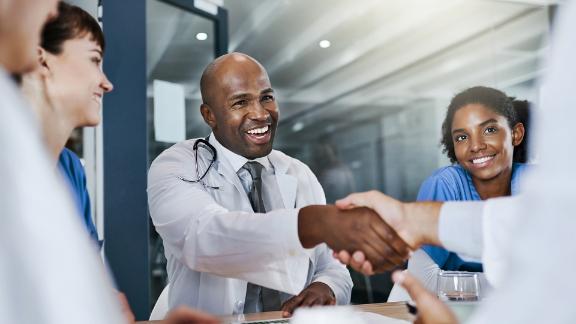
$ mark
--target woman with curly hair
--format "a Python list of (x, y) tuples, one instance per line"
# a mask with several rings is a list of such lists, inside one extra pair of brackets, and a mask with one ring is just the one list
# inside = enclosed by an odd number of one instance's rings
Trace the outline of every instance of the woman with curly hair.
[[(454, 97), (449, 106), (443, 123), (441, 144), (452, 164), (435, 171), (421, 186), (417, 200), (427, 201), (482, 200), (490, 198), (514, 195), (517, 191), (519, 180), (526, 168), (527, 152), (524, 139), (526, 135), (524, 123), (528, 121), (528, 109), (525, 101), (514, 100), (501, 91), (492, 88), (479, 86), (465, 90)], [(455, 253), (439, 247), (425, 246), (420, 250), (416, 251), (408, 263), (408, 271), (415, 275), (432, 291), (436, 291), (437, 274), (441, 270), (449, 270), (479, 272), (483, 271), (481, 263), (464, 260)], [(390, 300), (402, 299), (393, 291)], [(483, 276), (480, 275), (482, 287), (488, 285)]]

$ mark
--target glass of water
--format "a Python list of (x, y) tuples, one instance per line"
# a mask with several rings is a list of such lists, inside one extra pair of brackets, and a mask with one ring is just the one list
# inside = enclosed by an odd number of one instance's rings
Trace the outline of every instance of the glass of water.
[(478, 273), (457, 271), (439, 271), (437, 279), (437, 294), (440, 299), (444, 301), (478, 301), (480, 298), (480, 286)]

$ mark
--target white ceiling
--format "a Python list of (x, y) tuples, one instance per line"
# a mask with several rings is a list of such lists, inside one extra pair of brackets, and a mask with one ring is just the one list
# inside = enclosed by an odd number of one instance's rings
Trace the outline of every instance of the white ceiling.
[[(390, 98), (405, 97), (449, 96), (456, 90), (478, 84), (483, 84), (506, 88), (521, 87), (532, 82), (540, 72), (539, 61), (544, 53), (543, 46), (548, 30), (548, 12), (542, 5), (516, 1), (447, 0), (363, 0), (357, 1), (337, 0), (279, 0), (273, 1), (251, 0), (224, 0), (229, 13), (230, 33), (230, 51), (239, 51), (252, 55), (265, 66), (285, 108), (282, 115), (287, 118), (324, 111), (324, 107), (337, 102), (355, 106), (370, 103), (387, 102)], [(209, 22), (177, 10), (159, 10), (158, 0), (148, 0), (149, 8), (153, 8), (148, 20), (150, 73), (154, 70), (187, 85), (190, 97), (198, 98), (198, 78), (203, 68), (211, 60), (212, 37), (206, 42), (197, 41), (194, 36), (197, 31), (205, 31), (212, 35)], [(323, 39), (330, 40), (332, 47), (325, 49), (320, 48), (317, 43)], [(548, 1), (529, 1), (533, 3), (545, 3)]]
[[(547, 1), (431, 0), (224, 0), (224, 6), (229, 12), (230, 50), (244, 52), (258, 59), (268, 70), (273, 86), (278, 91), (284, 124), (293, 124), (299, 120), (324, 120), (367, 107), (381, 107), (375, 111), (396, 108), (405, 101), (424, 98), (448, 98), (461, 89), (480, 84), (502, 88), (520, 97), (535, 98), (534, 81), (542, 73), (541, 61), (547, 45), (548, 21)], [(213, 35), (210, 22), (160, 3), (156, 0), (148, 0), (148, 71), (150, 79), (158, 78), (185, 84), (190, 98), (199, 99), (198, 80), (202, 70), (212, 58)], [(198, 41), (193, 37), (200, 30), (209, 34), (208, 41)], [(326, 49), (319, 48), (318, 41), (328, 39), (333, 45)]]
[[(436, 97), (448, 97), (460, 89), (478, 84), (490, 85), (503, 88), (525, 97), (534, 98), (532, 84), (543, 68), (539, 66), (547, 45), (548, 17), (546, 5), (558, 2), (550, 0), (350, 0), (224, 0), (224, 6), (229, 12), (230, 51), (240, 51), (254, 56), (266, 67), (283, 107), (283, 118), (294, 120), (300, 116), (325, 118), (332, 105), (358, 106), (397, 103), (409, 98)], [(174, 81), (186, 85), (190, 98), (198, 98), (198, 78), (205, 65), (212, 59), (213, 38), (212, 25), (208, 20), (187, 13), (155, 0), (148, 0), (148, 77)], [(95, 15), (97, 0), (70, 0), (76, 4)], [(200, 31), (208, 32), (208, 41), (198, 41), (193, 36)], [(330, 40), (332, 47), (322, 50), (317, 43), (323, 39)]]

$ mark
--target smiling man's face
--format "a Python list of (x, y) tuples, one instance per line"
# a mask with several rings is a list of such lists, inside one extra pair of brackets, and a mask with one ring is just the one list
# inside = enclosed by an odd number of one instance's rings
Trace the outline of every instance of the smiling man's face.
[(211, 71), (207, 81), (203, 86), (203, 95), (204, 103), (200, 109), (206, 122), (212, 129), (215, 136), (222, 145), (233, 152), (249, 159), (253, 159), (265, 156), (271, 152), (279, 114), (274, 92), (267, 74), (263, 67), (253, 59), (243, 54), (232, 53), (218, 59), (216, 64)]

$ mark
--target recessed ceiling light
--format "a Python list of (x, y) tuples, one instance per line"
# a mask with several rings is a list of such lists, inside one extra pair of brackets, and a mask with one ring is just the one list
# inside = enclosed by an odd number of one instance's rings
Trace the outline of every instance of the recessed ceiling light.
[(298, 132), (302, 130), (304, 128), (304, 124), (301, 122), (296, 122), (292, 127), (292, 131), (294, 132)]
[(196, 34), (196, 39), (200, 40), (202, 41), (207, 39), (208, 37), (207, 33), (201, 32)]
[(322, 48), (327, 48), (331, 46), (331, 42), (327, 40), (322, 40), (319, 42), (319, 46)]

